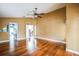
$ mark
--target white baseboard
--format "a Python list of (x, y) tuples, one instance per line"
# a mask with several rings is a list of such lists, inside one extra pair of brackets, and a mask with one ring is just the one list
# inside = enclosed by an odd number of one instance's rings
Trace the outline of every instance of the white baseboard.
[(52, 41), (56, 42), (65, 43), (64, 41), (57, 40), (48, 38), (40, 37), (36, 37), (39, 39), (47, 40), (48, 41)]
[[(10, 40), (3, 40), (5, 41), (0, 41), (0, 43), (10, 42), (8, 41)], [(19, 38), (16, 40), (21, 41), (19, 40), (24, 40), (26, 38)]]
[(10, 40), (3, 40), (5, 41), (0, 41), (0, 43), (10, 42), (8, 41)]
[(25, 38), (18, 38), (18, 40), (23, 40), (27, 38)]
[(66, 48), (66, 51), (77, 54), (79, 55), (79, 51), (77, 51), (69, 49)]

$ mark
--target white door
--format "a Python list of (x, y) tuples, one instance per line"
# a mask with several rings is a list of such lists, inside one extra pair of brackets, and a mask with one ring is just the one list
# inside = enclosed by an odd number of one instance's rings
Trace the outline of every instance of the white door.
[(36, 48), (36, 36), (35, 38), (36, 34), (36, 26), (34, 25), (26, 24), (26, 43), (27, 41), (26, 48), (28, 49), (29, 53), (32, 53)]

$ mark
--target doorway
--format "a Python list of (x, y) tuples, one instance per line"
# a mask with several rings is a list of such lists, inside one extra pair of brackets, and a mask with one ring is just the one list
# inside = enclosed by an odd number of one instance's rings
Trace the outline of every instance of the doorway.
[(36, 45), (36, 25), (28, 24), (26, 24), (26, 43), (27, 41), (26, 47), (30, 54), (31, 53), (34, 51), (35, 51), (37, 43)]
[(9, 23), (7, 28), (9, 35), (9, 47), (10, 51), (9, 49), (10, 52), (14, 51), (17, 46), (17, 42), (18, 32), (18, 24), (16, 23)]

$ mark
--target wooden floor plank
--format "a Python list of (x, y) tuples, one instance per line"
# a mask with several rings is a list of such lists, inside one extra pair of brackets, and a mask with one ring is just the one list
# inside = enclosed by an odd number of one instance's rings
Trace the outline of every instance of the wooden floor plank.
[(66, 45), (61, 43), (51, 42), (40, 39), (37, 39), (37, 49), (31, 54), (29, 54), (28, 49), (27, 51), (26, 44), (27, 42), (24, 40), (19, 41), (17, 46), (13, 52), (9, 52), (9, 43), (1, 43), (0, 46), (0, 56), (79, 56), (79, 55), (68, 52), (66, 52)]

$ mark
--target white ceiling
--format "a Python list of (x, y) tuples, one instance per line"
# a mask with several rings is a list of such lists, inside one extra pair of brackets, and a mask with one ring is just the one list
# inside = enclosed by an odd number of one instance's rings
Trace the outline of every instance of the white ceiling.
[(31, 12), (34, 8), (38, 8), (38, 13), (46, 13), (52, 11), (53, 11), (64, 6), (65, 6), (65, 4), (57, 3), (0, 3), (0, 17), (19, 17), (28, 16), (26, 17), (30, 16), (26, 14), (30, 13), (31, 13)]

